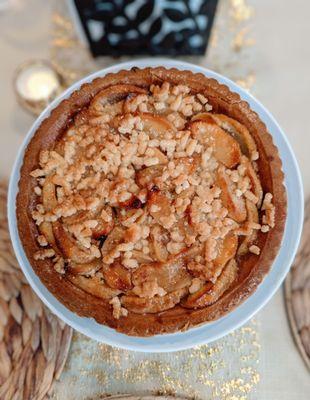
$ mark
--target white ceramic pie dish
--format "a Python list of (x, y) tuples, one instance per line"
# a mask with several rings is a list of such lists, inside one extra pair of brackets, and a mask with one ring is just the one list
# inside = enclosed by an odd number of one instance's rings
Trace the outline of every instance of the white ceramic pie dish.
[[(93, 339), (115, 346), (131, 350), (147, 352), (165, 352), (181, 350), (216, 340), (244, 324), (267, 303), (282, 283), (291, 265), (297, 250), (301, 234), (303, 218), (303, 191), (300, 173), (295, 157), (284, 133), (269, 112), (255, 99), (247, 92), (228, 79), (212, 71), (191, 64), (164, 59), (146, 59), (142, 60), (118, 64), (92, 74), (73, 85), (45, 109), (35, 122), (29, 131), (19, 151), (11, 174), (8, 198), (8, 213), (9, 227), (14, 249), (18, 260), (25, 275), (33, 289), (46, 305), (60, 318), (75, 329)], [(25, 254), (19, 238), (15, 209), (16, 195), (18, 191), (19, 172), (22, 164), (25, 149), (31, 138), (41, 123), (60, 102), (83, 84), (111, 72), (116, 72), (122, 69), (129, 69), (136, 65), (141, 68), (149, 66), (163, 66), (167, 68), (175, 67), (180, 69), (203, 73), (207, 76), (215, 78), (221, 83), (225, 84), (233, 91), (239, 93), (242, 99), (248, 102), (253, 110), (257, 112), (265, 123), (277, 146), (282, 160), (288, 199), (287, 219), (281, 248), (274, 262), (270, 271), (256, 291), (243, 303), (227, 315), (216, 321), (205, 324), (187, 331), (144, 338), (128, 336), (117, 332), (110, 328), (99, 324), (92, 319), (80, 317), (69, 310), (56, 299), (41, 282), (33, 270)]]

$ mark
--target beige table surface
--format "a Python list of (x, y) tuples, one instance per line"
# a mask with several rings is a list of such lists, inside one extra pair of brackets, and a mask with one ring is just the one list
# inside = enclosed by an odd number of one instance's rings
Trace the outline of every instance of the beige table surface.
[[(292, 3), (281, 0), (252, 0), (256, 11), (254, 30), (256, 40), (255, 51), (255, 67), (256, 79), (255, 94), (270, 110), (284, 129), (293, 147), (302, 171), (306, 196), (310, 194), (310, 153), (309, 114), (310, 64), (310, 48), (309, 44), (310, 32), (310, 2), (306, 0), (296, 0)], [(21, 10), (23, 17), (16, 21), (5, 12), (0, 12), (0, 144), (0, 173), (3, 178), (9, 176), (16, 152), (33, 120), (34, 119), (17, 106), (12, 89), (12, 74), (18, 64), (31, 58), (48, 57), (52, 1), (23, 0), (12, 0), (13, 4)], [(259, 313), (258, 318), (261, 325), (261, 382), (257, 399), (301, 400), (310, 398), (310, 376), (299, 356), (291, 337), (285, 313), (282, 290), (279, 290), (267, 306)]]

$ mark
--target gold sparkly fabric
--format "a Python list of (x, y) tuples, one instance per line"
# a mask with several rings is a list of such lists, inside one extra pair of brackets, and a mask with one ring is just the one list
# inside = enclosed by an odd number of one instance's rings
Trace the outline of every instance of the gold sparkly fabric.
[[(250, 323), (215, 343), (180, 352), (163, 354), (146, 354), (126, 351), (95, 342), (79, 334), (74, 335), (72, 350), (61, 381), (56, 384), (52, 398), (56, 400), (70, 400), (99, 399), (102, 395), (124, 393), (136, 394), (157, 393), (170, 394), (208, 400), (238, 400), (259, 399), (257, 392), (260, 376), (259, 356), (260, 352), (259, 335), (259, 326), (253, 319)], [(252, 0), (220, 0), (207, 57), (181, 57), (184, 60), (205, 66), (226, 76), (248, 90), (255, 88), (255, 42), (251, 31), (255, 16)], [(56, 1), (52, 21), (51, 59), (58, 69), (64, 76), (68, 84), (94, 71), (115, 63), (115, 59), (105, 57), (95, 61), (90, 57), (89, 53), (78, 40), (69, 17), (64, 1)], [(128, 61), (127, 57), (121, 57), (117, 62)]]
[(163, 354), (159, 353), (147, 354), (123, 350), (93, 341), (80, 334), (74, 335), (70, 357), (62, 376), (62, 380), (56, 384), (53, 399), (58, 400), (64, 399), (68, 400), (95, 399), (104, 393), (110, 394), (123, 393), (139, 394), (146, 393), (176, 394), (180, 396), (193, 397), (201, 399), (232, 400), (243, 400), (253, 398), (260, 378), (258, 371), (258, 364), (260, 348), (257, 322), (252, 320), (249, 324), (210, 345), (205, 345), (189, 350)]

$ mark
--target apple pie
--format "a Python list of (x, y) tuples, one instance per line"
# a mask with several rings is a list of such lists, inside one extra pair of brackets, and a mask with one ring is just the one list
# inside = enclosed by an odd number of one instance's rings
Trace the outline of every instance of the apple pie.
[(81, 316), (92, 317), (98, 322), (130, 335), (146, 336), (183, 330), (221, 317), (250, 296), (268, 272), (280, 246), (286, 218), (286, 196), (278, 151), (260, 118), (238, 95), (216, 81), (198, 73), (161, 68), (134, 69), (98, 78), (84, 85), (60, 103), (42, 123), (35, 133), (26, 150), (22, 167), (16, 209), (20, 239), (32, 267), (48, 290), (69, 309)]

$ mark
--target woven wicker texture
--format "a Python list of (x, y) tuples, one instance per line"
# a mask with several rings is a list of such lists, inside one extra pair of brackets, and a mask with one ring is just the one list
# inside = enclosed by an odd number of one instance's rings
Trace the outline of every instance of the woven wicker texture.
[(9, 236), (6, 214), (6, 200), (7, 188), (4, 183), (0, 183), (0, 400), (39, 400), (48, 398), (48, 394), (52, 391), (53, 382), (59, 378), (63, 369), (69, 351), (72, 334), (72, 330), (48, 311), (29, 286), (15, 259)]
[(300, 247), (289, 275), (288, 276), (285, 283), (285, 297), (288, 316), (292, 332), (294, 339), (303, 359), (310, 370), (310, 247), (309, 243), (310, 239), (310, 199), (308, 199), (305, 209), (305, 216), (303, 233)]

